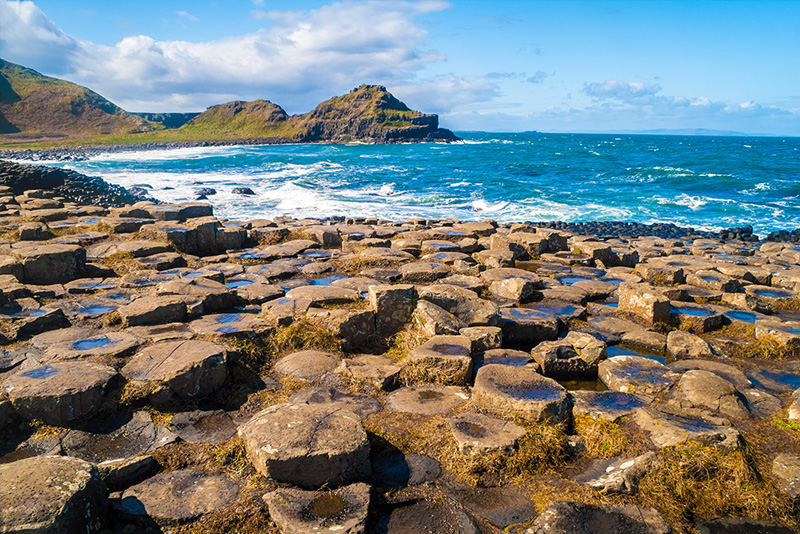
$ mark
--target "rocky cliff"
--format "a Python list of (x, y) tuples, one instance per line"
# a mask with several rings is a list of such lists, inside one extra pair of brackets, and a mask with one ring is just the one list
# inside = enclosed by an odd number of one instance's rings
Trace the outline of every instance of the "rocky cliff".
[(438, 127), (438, 116), (412, 110), (388, 92), (384, 86), (362, 85), (345, 95), (334, 97), (320, 104), (310, 113), (290, 116), (279, 106), (263, 100), (244, 102), (237, 101), (211, 107), (181, 128), (189, 133), (206, 132), (212, 135), (230, 132), (237, 132), (251, 137), (282, 138), (295, 142), (342, 142), (353, 141), (376, 142), (401, 142), (442, 140), (449, 141), (458, 139), (449, 131)]

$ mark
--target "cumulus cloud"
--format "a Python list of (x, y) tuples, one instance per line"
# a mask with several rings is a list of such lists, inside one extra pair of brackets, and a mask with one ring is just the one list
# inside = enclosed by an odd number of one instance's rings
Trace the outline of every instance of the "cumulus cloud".
[[(311, 10), (274, 12), (259, 11), (271, 24), (255, 32), (208, 42), (158, 41), (145, 35), (128, 36), (111, 47), (79, 40), (64, 33), (31, 1), (0, 1), (0, 17), (4, 22), (0, 40), (6, 58), (88, 86), (130, 110), (167, 111), (195, 110), (220, 102), (220, 98), (267, 98), (286, 107), (290, 112), (305, 111), (321, 100), (345, 92), (362, 83), (381, 83), (390, 87), (412, 85), (423, 65), (446, 59), (438, 52), (424, 47), (427, 32), (417, 18), (450, 6), (440, 0), (370, 1), (344, 0)], [(178, 12), (179, 16), (192, 20), (189, 12)], [(470, 86), (472, 82), (466, 79), (462, 85)]]
[(394, 94), (414, 109), (420, 109), (426, 112), (443, 114), (470, 104), (489, 101), (500, 94), (499, 87), (485, 77), (475, 76), (458, 76), (450, 74), (426, 80), (419, 80), (412, 83), (399, 83), (392, 88)]
[(588, 83), (584, 85), (583, 92), (589, 96), (596, 100), (616, 99), (622, 101), (628, 101), (639, 100), (654, 96), (662, 90), (661, 86), (657, 84), (651, 84), (639, 82), (625, 82), (614, 80), (610, 80), (600, 83)]

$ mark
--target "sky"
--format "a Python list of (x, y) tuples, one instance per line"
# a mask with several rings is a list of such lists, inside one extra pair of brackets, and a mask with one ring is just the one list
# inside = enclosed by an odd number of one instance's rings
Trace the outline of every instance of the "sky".
[(706, 129), (800, 137), (800, 0), (767, 1), (573, 0), (397, 0), (290, 1), (264, 0), (113, 0), (0, 0), (0, 58), (89, 87), (129, 111), (170, 112), (202, 111), (209, 106), (233, 100), (267, 99), (294, 113), (305, 113), (322, 101), (366, 83), (382, 85), (414, 109), (440, 115), (440, 125), (458, 131), (624, 132), (663, 129)]

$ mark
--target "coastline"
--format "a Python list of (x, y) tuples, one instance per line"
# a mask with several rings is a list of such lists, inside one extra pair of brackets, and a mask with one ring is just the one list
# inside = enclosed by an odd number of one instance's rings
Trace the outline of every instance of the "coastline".
[[(498, 532), (496, 511), (475, 507), (471, 494), (499, 497), (506, 527), (542, 524), (535, 516), (614, 517), (614, 521), (677, 530), (711, 523), (694, 512), (701, 507), (727, 517), (729, 503), (776, 502), (770, 514), (739, 513), (740, 526), (768, 518), (775, 532), (796, 527), (799, 519), (763, 464), (742, 472), (718, 463), (744, 460), (743, 441), (774, 463), (800, 452), (791, 424), (800, 404), (790, 393), (800, 388), (800, 259), (793, 245), (705, 236), (672, 226), (583, 223), (550, 228), (531, 223), (461, 222), (453, 219), (384, 221), (371, 217), (218, 221), (209, 203), (157, 204), (145, 200), (103, 208), (100, 196), (78, 204), (34, 185), (34, 179), (14, 191), (1, 185), (3, 234), (0, 246), (0, 341), (4, 347), (0, 380), (7, 396), (0, 397), (0, 472), (4, 479), (26, 473), (31, 482), (0, 489), (0, 499), (18, 499), (53, 525), (74, 524), (75, 517), (48, 508), (50, 499), (24, 493), (57, 471), (71, 483), (89, 471), (98, 484), (87, 496), (91, 513), (79, 520), (116, 530), (144, 521), (171, 525), (192, 502), (172, 482), (215, 484), (215, 499), (189, 520), (195, 528), (210, 528), (214, 521), (287, 521), (274, 503), (293, 509), (302, 530), (312, 528), (301, 512), (311, 499), (332, 494), (348, 502), (348, 521), (398, 521), (443, 529), (457, 522)], [(670, 476), (689, 482), (715, 465), (708, 482), (736, 488), (746, 476), (747, 492), (679, 494), (657, 480)], [(269, 432), (270, 425), (314, 430), (308, 450), (265, 458), (263, 450), (294, 451), (291, 431)], [(598, 462), (616, 462), (626, 478), (611, 479), (591, 468)], [(396, 482), (390, 476), (397, 463), (409, 469), (422, 463), (423, 472)], [(625, 512), (594, 497), (611, 493), (638, 508)], [(669, 460), (677, 451), (700, 463), (686, 466)], [(348, 462), (328, 461), (331, 447)], [(63, 454), (56, 460), (43, 456), (55, 446)], [(278, 460), (292, 469), (273, 468)]]

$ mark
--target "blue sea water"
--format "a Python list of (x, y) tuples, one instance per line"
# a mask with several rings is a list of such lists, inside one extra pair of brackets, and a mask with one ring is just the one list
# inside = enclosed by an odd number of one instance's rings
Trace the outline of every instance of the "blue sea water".
[[(233, 219), (272, 218), (282, 214), (296, 217), (369, 216), (399, 221), (412, 217), (510, 221), (632, 221), (644, 223), (670, 222), (708, 231), (751, 224), (759, 234), (800, 227), (800, 138), (553, 134), (533, 133), (460, 133), (461, 143), (391, 145), (335, 144), (207, 147), (103, 154), (84, 161), (54, 163), (125, 186), (144, 185), (155, 199), (172, 202), (195, 200), (198, 188), (212, 187), (218, 194), (208, 197), (218, 216)], [(234, 187), (249, 187), (257, 194), (251, 197), (231, 194)]]

